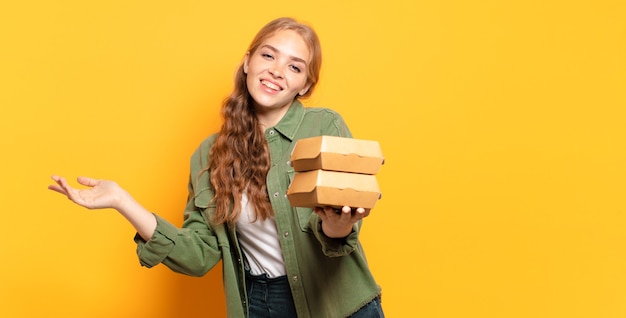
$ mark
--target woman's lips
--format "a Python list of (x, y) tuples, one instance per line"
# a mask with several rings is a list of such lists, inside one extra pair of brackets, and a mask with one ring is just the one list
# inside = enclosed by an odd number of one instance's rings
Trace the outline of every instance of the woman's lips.
[(266, 87), (272, 90), (277, 91), (281, 91), (282, 89), (279, 85), (270, 81), (266, 80), (261, 80), (261, 84)]

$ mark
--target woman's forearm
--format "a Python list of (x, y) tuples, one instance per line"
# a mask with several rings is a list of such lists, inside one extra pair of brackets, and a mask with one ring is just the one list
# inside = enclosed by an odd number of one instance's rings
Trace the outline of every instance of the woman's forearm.
[(135, 229), (140, 236), (146, 241), (150, 240), (154, 234), (157, 224), (156, 219), (152, 212), (149, 211), (136, 201), (130, 194), (125, 191), (124, 190), (120, 197), (119, 204), (114, 208), (127, 219)]

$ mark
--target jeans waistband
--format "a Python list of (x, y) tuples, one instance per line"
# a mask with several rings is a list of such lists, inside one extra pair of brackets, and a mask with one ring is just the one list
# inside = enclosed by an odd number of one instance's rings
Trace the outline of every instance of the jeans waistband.
[(286, 275), (275, 277), (270, 277), (265, 273), (258, 275), (253, 275), (250, 271), (246, 270), (246, 279), (253, 282), (269, 284), (280, 283), (288, 282), (287, 276)]

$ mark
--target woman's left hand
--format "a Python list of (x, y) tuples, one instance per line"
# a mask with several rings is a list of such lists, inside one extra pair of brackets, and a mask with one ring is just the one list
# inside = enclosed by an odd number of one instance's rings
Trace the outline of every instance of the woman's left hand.
[(347, 236), (351, 233), (353, 224), (369, 215), (371, 209), (357, 208), (352, 208), (348, 206), (345, 206), (341, 209), (336, 209), (332, 207), (315, 207), (314, 212), (322, 219), (322, 230), (327, 237), (334, 238), (342, 238)]

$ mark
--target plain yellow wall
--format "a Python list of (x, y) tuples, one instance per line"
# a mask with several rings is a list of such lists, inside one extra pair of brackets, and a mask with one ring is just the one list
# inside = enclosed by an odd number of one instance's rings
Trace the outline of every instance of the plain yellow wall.
[(253, 35), (267, 21), (286, 14), (309, 22), (319, 31), (325, 55), (321, 84), (307, 104), (333, 108), (343, 114), (356, 138), (379, 140), (387, 160), (378, 177), (384, 196), (364, 225), (362, 237), (372, 269), (384, 291), (383, 300), (387, 317), (626, 317), (626, 18), (624, 1), (353, 1), (322, 0), (313, 2), (281, 1), (75, 1), (3, 1), (0, 5), (0, 120), (2, 235), (0, 270), (0, 317), (219, 317), (225, 315), (219, 267), (203, 278), (192, 278), (172, 273), (162, 265), (150, 270), (140, 267), (135, 255), (132, 228), (114, 211), (87, 211), (46, 190), (51, 173), (73, 178), (83, 175), (116, 180), (146, 206), (180, 225), (185, 202), (189, 156), (202, 139), (219, 127), (219, 104), (230, 90), (233, 72)]

